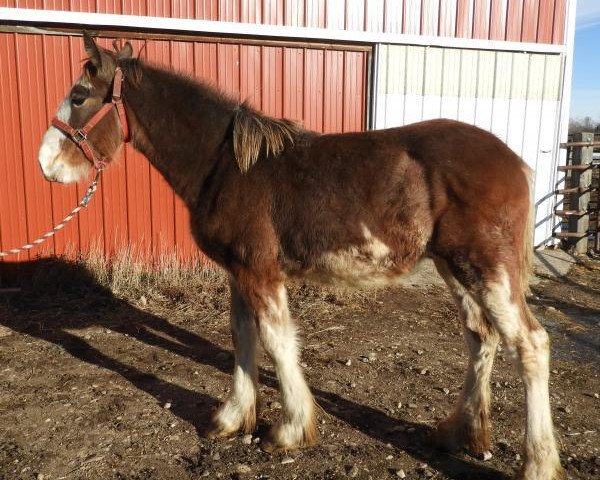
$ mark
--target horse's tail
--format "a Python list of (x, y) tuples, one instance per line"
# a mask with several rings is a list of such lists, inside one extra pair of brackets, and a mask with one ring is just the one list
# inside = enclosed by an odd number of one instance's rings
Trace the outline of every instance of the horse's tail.
[(535, 214), (533, 192), (534, 171), (525, 164), (524, 170), (527, 180), (529, 194), (528, 197), (529, 206), (526, 221), (524, 226), (521, 249), (519, 257), (520, 282), (522, 291), (526, 294), (530, 293), (529, 286), (533, 268), (533, 238)]

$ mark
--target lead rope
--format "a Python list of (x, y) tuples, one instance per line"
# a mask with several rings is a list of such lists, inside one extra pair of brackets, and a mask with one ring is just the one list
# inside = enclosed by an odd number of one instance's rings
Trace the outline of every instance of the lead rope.
[(101, 173), (101, 170), (97, 170), (94, 179), (86, 191), (78, 205), (58, 224), (51, 230), (30, 243), (19, 248), (15, 248), (5, 251), (0, 251), (0, 258), (26, 251), (37, 245), (41, 244), (56, 234), (60, 230), (85, 207), (86, 207), (96, 192)]

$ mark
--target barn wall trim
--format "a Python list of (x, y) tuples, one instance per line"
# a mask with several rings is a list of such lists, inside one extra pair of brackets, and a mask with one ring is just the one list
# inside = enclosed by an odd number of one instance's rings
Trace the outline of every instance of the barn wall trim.
[(133, 29), (147, 31), (190, 32), (214, 35), (229, 35), (241, 38), (248, 36), (256, 38), (297, 40), (345, 43), (359, 45), (383, 43), (484, 50), (509, 51), (535, 53), (564, 53), (567, 47), (563, 45), (474, 39), (373, 32), (362, 32), (303, 27), (255, 24), (231, 22), (111, 14), (11, 8), (0, 8), (0, 22), (12, 22), (45, 25), (75, 25), (87, 28), (108, 28)]

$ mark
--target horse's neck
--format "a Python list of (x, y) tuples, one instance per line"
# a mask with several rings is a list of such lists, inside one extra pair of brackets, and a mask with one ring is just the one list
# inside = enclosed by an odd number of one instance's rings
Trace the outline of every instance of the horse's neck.
[(233, 110), (232, 103), (222, 99), (212, 91), (186, 81), (180, 77), (155, 68), (143, 66), (141, 80), (137, 87), (128, 88), (124, 96), (128, 115), (131, 119), (132, 140), (135, 148), (143, 153), (160, 172), (180, 197), (188, 204), (194, 202), (203, 183), (223, 154), (226, 137), (229, 133)]

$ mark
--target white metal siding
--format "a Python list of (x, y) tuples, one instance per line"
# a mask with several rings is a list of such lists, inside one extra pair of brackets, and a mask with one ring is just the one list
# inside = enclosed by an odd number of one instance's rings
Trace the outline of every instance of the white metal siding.
[(536, 215), (535, 245), (541, 245), (551, 238), (554, 179), (559, 156), (558, 139), (560, 120), (560, 96), (563, 67), (562, 55), (399, 45), (380, 45), (378, 54), (377, 91), (374, 128), (387, 128), (435, 118), (450, 118), (473, 124), (492, 132), (504, 141), (536, 171), (535, 191)]

